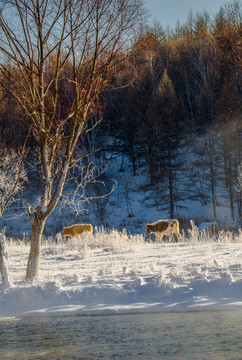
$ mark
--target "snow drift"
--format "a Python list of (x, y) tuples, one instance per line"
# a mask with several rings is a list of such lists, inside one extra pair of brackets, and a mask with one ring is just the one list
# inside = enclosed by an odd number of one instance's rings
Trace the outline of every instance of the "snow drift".
[(187, 235), (183, 234), (183, 240), (179, 243), (166, 243), (158, 244), (151, 239), (147, 239), (142, 235), (129, 235), (125, 232), (97, 230), (93, 235), (80, 236), (65, 242), (60, 236), (57, 244), (52, 238), (43, 242), (40, 270), (40, 277), (30, 282), (25, 281), (25, 272), (29, 248), (29, 244), (8, 239), (7, 246), (9, 265), (9, 270), (13, 285), (5, 287), (0, 283), (0, 317), (46, 316), (63, 315), (84, 315), (141, 312), (237, 309), (242, 307), (242, 233), (239, 229), (237, 234), (221, 232), (213, 236), (207, 231), (200, 231), (194, 226)]

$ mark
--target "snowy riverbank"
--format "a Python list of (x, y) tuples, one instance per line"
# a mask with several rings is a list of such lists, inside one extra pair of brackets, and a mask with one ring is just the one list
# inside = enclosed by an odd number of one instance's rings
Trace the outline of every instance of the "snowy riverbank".
[(206, 233), (202, 235), (195, 229), (189, 236), (179, 243), (167, 243), (159, 244), (151, 242), (145, 242), (143, 235), (136, 235), (128, 236), (125, 232), (121, 233), (116, 231), (106, 232), (98, 232), (94, 235), (86, 238), (73, 239), (64, 244), (62, 240), (57, 244), (45, 242), (42, 247), (42, 253), (40, 269), (40, 278), (30, 283), (25, 281), (25, 274), (29, 245), (12, 241), (7, 241), (7, 247), (9, 262), (9, 272), (12, 284), (9, 288), (5, 288), (0, 283), (0, 317), (71, 315), (85, 315), (142, 312), (169, 311), (218, 310), (242, 308), (242, 232), (234, 236), (227, 233), (222, 233), (214, 239), (210, 239)]

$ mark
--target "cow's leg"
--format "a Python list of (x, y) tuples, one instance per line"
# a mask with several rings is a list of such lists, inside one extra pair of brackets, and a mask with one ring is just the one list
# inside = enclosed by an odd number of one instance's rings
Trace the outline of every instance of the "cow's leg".
[(157, 233), (157, 241), (158, 243), (162, 243), (162, 234), (161, 233)]
[(180, 234), (177, 230), (176, 228), (174, 232), (175, 233), (177, 238), (177, 242), (179, 242), (181, 238), (181, 235)]
[(181, 239), (181, 236), (179, 232), (179, 223), (176, 223), (175, 229), (174, 230), (176, 231), (174, 231), (177, 237), (177, 238), (178, 243)]
[(172, 233), (173, 232), (169, 233), (169, 244), (172, 240)]

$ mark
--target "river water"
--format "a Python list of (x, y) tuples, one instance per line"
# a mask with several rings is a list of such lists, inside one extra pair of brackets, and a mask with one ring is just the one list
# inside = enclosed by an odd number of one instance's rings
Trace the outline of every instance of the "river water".
[(242, 360), (242, 311), (209, 311), (207, 312), (153, 313), (121, 315), (97, 316), (54, 317), (13, 319), (0, 321), (0, 359), (23, 360), (29, 359), (34, 360), (43, 359), (47, 360), (76, 359), (94, 360), (99, 359), (144, 359), (205, 360)]

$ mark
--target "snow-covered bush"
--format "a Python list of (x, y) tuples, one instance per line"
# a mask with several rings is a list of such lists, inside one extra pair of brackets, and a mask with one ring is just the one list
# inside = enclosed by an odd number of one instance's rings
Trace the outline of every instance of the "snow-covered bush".
[(24, 182), (27, 181), (27, 176), (25, 171), (23, 167), (23, 157), (19, 156), (14, 150), (8, 150), (2, 149), (0, 152), (0, 219), (3, 213), (6, 208), (16, 200), (16, 195), (22, 190)]
[(228, 243), (235, 242), (242, 242), (242, 231), (239, 227), (237, 232), (226, 231), (224, 230), (217, 231), (215, 232), (213, 228), (205, 228), (201, 230), (196, 226), (193, 220), (191, 220), (191, 228), (187, 230), (187, 234), (183, 233), (183, 241), (186, 242), (190, 242), (195, 243), (199, 242), (203, 243), (214, 242)]

